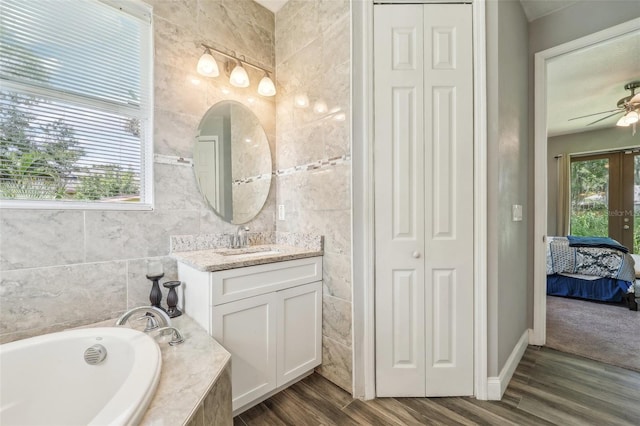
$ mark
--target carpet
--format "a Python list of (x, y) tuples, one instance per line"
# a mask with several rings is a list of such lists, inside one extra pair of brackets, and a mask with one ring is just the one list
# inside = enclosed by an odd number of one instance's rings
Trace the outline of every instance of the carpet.
[(630, 311), (625, 304), (612, 304), (550, 296), (547, 296), (547, 325), (546, 346), (564, 352), (574, 354), (624, 368), (640, 371), (640, 311)]

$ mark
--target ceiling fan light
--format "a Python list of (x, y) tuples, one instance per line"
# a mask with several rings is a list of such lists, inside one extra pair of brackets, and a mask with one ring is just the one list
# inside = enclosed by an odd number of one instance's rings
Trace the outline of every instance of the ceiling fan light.
[(638, 112), (634, 110), (630, 111), (624, 116), (628, 125), (631, 124), (637, 123), (638, 122), (640, 118)]
[(616, 126), (625, 127), (629, 127), (630, 125), (629, 121), (628, 123), (626, 115), (624, 115), (617, 121)]

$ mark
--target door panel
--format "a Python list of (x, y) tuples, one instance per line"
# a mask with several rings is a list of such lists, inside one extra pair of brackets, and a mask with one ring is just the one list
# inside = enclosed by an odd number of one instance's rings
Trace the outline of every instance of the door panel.
[(424, 20), (425, 48), (431, 45), (433, 53), (424, 51), (425, 63), (425, 154), (424, 163), (427, 174), (425, 192), (427, 233), (425, 243), (425, 293), (429, 299), (425, 300), (426, 366), (426, 396), (473, 395), (473, 215), (473, 119), (473, 104), (470, 100), (473, 91), (472, 74), (472, 18), (470, 5), (424, 5)]
[(421, 5), (394, 6), (377, 4), (374, 8), (375, 82), (375, 126), (376, 142), (373, 155), (384, 162), (375, 168), (376, 250), (376, 300), (386, 302), (376, 304), (376, 379), (378, 396), (425, 396), (424, 321), (424, 267), (422, 255), (424, 250), (424, 167), (422, 163), (424, 154), (423, 111), (423, 33)]

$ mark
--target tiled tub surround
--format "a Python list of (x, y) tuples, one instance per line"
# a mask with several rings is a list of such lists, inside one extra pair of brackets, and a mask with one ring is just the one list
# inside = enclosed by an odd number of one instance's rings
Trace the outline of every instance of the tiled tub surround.
[[(154, 162), (155, 205), (153, 211), (0, 210), (0, 342), (6, 342), (112, 318), (131, 307), (149, 303), (150, 282), (145, 277), (147, 260), (156, 259), (163, 261), (165, 276), (162, 281), (177, 280), (176, 261), (169, 257), (169, 236), (184, 234), (233, 233), (236, 227), (219, 219), (203, 201), (198, 189), (192, 167), (161, 157)], [(223, 100), (235, 100), (245, 105), (257, 115), (267, 135), (273, 156), (275, 152), (275, 99), (257, 96), (257, 86), (262, 74), (248, 67), (252, 85), (244, 89), (232, 87), (224, 77), (213, 79), (197, 76), (195, 67), (202, 50), (199, 46), (203, 41), (234, 52), (271, 68), (275, 67), (275, 19), (273, 13), (252, 1), (222, 0), (143, 0), (154, 7), (154, 151), (161, 156), (191, 158), (196, 130), (203, 115), (214, 104)], [(275, 185), (272, 185), (265, 205), (257, 217), (247, 225), (254, 231), (275, 232)], [(166, 288), (160, 287), (164, 293), (163, 304), (166, 303)], [(249, 95), (256, 100), (248, 103)]]
[[(186, 425), (190, 426), (203, 425), (229, 425), (233, 424), (231, 406), (231, 355), (187, 315), (172, 319), (172, 325), (179, 329), (186, 339), (181, 345), (169, 346), (167, 342), (168, 338), (157, 338), (162, 352), (162, 365), (160, 381), (154, 396), (142, 420), (140, 425)], [(115, 319), (90, 325), (89, 327), (104, 327), (113, 326)]]

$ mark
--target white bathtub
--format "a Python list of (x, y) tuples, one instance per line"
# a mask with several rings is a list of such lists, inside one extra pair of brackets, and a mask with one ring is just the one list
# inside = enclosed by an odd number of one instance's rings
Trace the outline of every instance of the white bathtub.
[[(23, 425), (69, 426), (78, 425), (134, 425), (139, 422), (154, 394), (160, 377), (161, 353), (158, 345), (152, 338), (141, 332), (123, 327), (104, 327), (79, 329), (50, 334), (0, 345), (0, 425), (6, 426)], [(90, 365), (84, 359), (85, 350), (96, 344), (102, 344), (107, 350), (107, 357), (100, 364)]]

